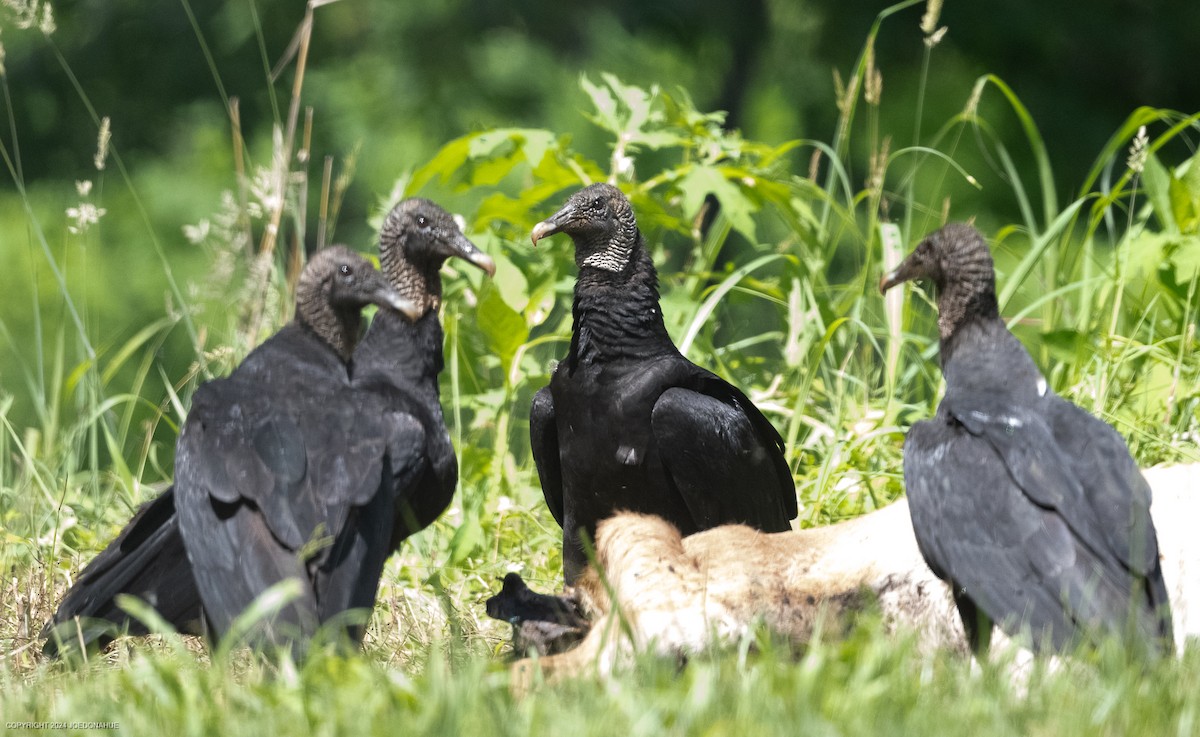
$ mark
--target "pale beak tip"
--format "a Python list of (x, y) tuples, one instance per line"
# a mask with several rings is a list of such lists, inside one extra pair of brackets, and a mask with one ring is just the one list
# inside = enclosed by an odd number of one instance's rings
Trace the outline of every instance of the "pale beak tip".
[(885, 294), (888, 290), (897, 284), (897, 270), (894, 270), (882, 276), (879, 283), (879, 289), (881, 294)]
[(543, 238), (556, 232), (556, 227), (551, 221), (543, 221), (536, 224), (531, 231), (531, 239), (534, 246), (536, 246), (537, 242)]

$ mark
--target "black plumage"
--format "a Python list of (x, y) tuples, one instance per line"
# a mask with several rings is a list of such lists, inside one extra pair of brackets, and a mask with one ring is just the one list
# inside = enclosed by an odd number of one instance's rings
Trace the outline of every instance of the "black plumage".
[[(313, 620), (324, 621), (350, 608), (371, 608), (384, 560), (407, 536), (431, 523), (450, 503), (456, 483), (457, 465), (438, 401), (437, 376), (442, 366), (442, 332), (437, 313), (441, 300), (439, 269), (449, 256), (459, 256), (493, 274), (494, 263), (465, 239), (447, 213), (429, 200), (411, 199), (391, 210), (381, 231), (381, 263), (392, 288), (414, 305), (419, 317), (414, 323), (392, 312), (381, 309), (348, 366), (341, 362), (348, 342), (339, 338), (338, 363), (345, 367), (344, 378), (322, 349), (322, 368), (289, 373), (278, 367), (294, 363), (280, 349), (289, 346), (308, 354), (312, 340), (266, 343), (238, 368), (245, 382), (279, 382), (277, 394), (293, 397), (296, 411), (307, 406), (320, 432), (323, 407), (311, 405), (315, 394), (351, 410), (341, 418), (360, 412), (377, 426), (381, 413), (388, 424), (408, 428), (397, 436), (409, 440), (406, 446), (388, 448), (388, 462), (393, 468), (392, 494), (377, 494), (365, 505), (351, 505), (344, 527), (351, 532), (325, 543), (324, 565), (311, 570), (313, 586), (324, 593), (315, 601), (303, 602), (309, 629)], [(49, 638), (53, 625), (80, 620), (82, 628), (61, 634), (64, 641), (103, 644), (116, 632), (144, 633), (144, 629), (114, 604), (117, 594), (129, 594), (149, 601), (170, 624), (188, 631), (199, 631), (192, 623), (201, 619), (200, 596), (179, 529), (174, 486), (141, 508), (115, 541), (85, 568), (43, 633)], [(352, 640), (361, 640), (362, 627), (350, 622), (348, 633)], [(59, 638), (51, 637), (45, 646), (49, 654), (56, 652)], [(257, 584), (230, 594), (246, 599)], [(367, 426), (354, 428), (357, 437), (369, 430)], [(355, 391), (346, 399), (345, 380)], [(293, 537), (297, 530), (293, 520), (287, 524)], [(330, 391), (341, 392), (341, 399), (327, 397)], [(344, 334), (357, 336), (357, 325)], [(330, 377), (333, 383), (317, 390)]]
[[(117, 595), (131, 595), (151, 604), (165, 621), (183, 632), (205, 632), (202, 600), (180, 529), (175, 485), (141, 507), (115, 540), (86, 567), (66, 595), (43, 632), (46, 654), (57, 655), (60, 645), (103, 645), (120, 632), (144, 634), (144, 624), (130, 617), (116, 604)], [(247, 388), (260, 408), (273, 397), (284, 403), (292, 397), (307, 397), (346, 389), (348, 378), (347, 360), (360, 331), (361, 307), (372, 301), (412, 311), (417, 308), (399, 296), (370, 264), (344, 247), (338, 246), (320, 252), (306, 268), (298, 288), (297, 318), (248, 356), (230, 378), (235, 390)], [(201, 407), (214, 389), (209, 387), (196, 392)], [(340, 281), (336, 294), (331, 290)]]
[(46, 640), (43, 653), (52, 657), (60, 653), (60, 645), (69, 648), (94, 644), (102, 646), (119, 633), (147, 634), (144, 624), (130, 617), (115, 602), (120, 593), (143, 600), (156, 609), (160, 617), (180, 631), (198, 634), (204, 630), (200, 598), (179, 530), (173, 487), (169, 487), (156, 498), (143, 504), (114, 541), (85, 567), (66, 594), (41, 634)]
[(904, 473), (914, 529), (921, 552), (935, 574), (951, 584), (970, 641), (978, 652), (985, 650), (993, 621), (1010, 634), (1028, 630), (1034, 646), (1060, 650), (1100, 634), (1118, 635), (1153, 651), (1173, 648), (1170, 608), (1159, 562), (1155, 529), (1149, 513), (1150, 491), (1122, 438), (1108, 425), (1054, 394), (1026, 351), (999, 318), (992, 258), (983, 237), (971, 225), (950, 224), (927, 237), (881, 284), (881, 292), (910, 279), (929, 279), (937, 292), (942, 367), (947, 390), (934, 418), (913, 425), (904, 446)]
[(726, 523), (744, 523), (769, 532), (786, 530), (798, 511), (794, 483), (783, 454), (783, 441), (772, 425), (740, 390), (683, 357), (666, 331), (660, 307), (656, 272), (628, 200), (616, 187), (596, 183), (574, 194), (560, 211), (533, 228), (533, 242), (560, 231), (572, 237), (579, 273), (574, 292), (572, 342), (567, 356), (556, 368), (549, 384), (534, 396), (530, 418), (532, 448), (546, 502), (564, 532), (563, 554), (565, 582), (572, 584), (587, 564), (580, 533), (593, 536), (597, 522), (620, 509), (660, 515), (688, 534)]
[(427, 199), (409, 198), (396, 205), (386, 217), (380, 232), (380, 263), (392, 287), (417, 306), (421, 314), (413, 323), (395, 313), (379, 312), (354, 354), (352, 383), (356, 391), (373, 397), (378, 406), (389, 418), (402, 418), (414, 431), (405, 452), (414, 458), (403, 473), (395, 469), (392, 494), (362, 514), (386, 522), (386, 528), (375, 532), (383, 538), (357, 540), (348, 545), (340, 567), (360, 572), (354, 576), (340, 576), (340, 580), (355, 587), (341, 591), (353, 606), (372, 606), (385, 557), (399, 548), (404, 539), (433, 523), (451, 502), (457, 482), (457, 460), (441, 409), (437, 379), (443, 367), (443, 332), (438, 313), (442, 302), (441, 266), (452, 256), (463, 259), (492, 275), (496, 269), (493, 260), (467, 240), (447, 211)]
[(235, 617), (272, 585), (292, 578), (300, 583), (300, 594), (273, 616), (262, 619), (260, 635), (268, 640), (304, 642), (323, 623), (349, 607), (332, 610), (325, 601), (346, 585), (339, 564), (358, 537), (381, 537), (375, 528), (387, 524), (363, 512), (391, 494), (393, 479), (415, 464), (413, 423), (381, 412), (374, 397), (351, 388), (348, 365), (360, 330), (362, 308), (372, 303), (417, 317), (418, 305), (402, 297), (368, 261), (341, 246), (319, 251), (303, 270), (297, 286), (296, 318), (252, 352), (229, 377), (204, 384), (197, 390), (177, 444), (174, 491), (179, 527), (207, 620), (217, 638), (227, 633)]

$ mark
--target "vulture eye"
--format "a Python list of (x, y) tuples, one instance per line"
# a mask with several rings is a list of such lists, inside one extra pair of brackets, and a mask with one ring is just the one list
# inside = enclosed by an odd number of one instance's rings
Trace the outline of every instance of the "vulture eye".
[(423, 215), (419, 215), (416, 220), (418, 226), (422, 228), (429, 228), (429, 219)]
[(339, 271), (341, 275), (348, 276), (352, 274), (352, 270), (350, 266), (346, 264), (343, 264), (339, 266)]
[(592, 207), (597, 210), (602, 209), (603, 205), (603, 200), (599, 195), (593, 199), (592, 203)]

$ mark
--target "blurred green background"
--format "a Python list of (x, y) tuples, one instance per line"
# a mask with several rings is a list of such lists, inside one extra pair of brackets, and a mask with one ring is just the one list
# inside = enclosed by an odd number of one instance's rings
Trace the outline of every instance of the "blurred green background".
[[(214, 218), (225, 192), (237, 190), (229, 101), (235, 97), (250, 162), (270, 164), (273, 125), (284, 119), (296, 65), (284, 63), (305, 6), (278, 0), (148, 3), (126, 0), (85, 0), (53, 3), (53, 33), (38, 30), (42, 4), (7, 3), (0, 12), (5, 122), (0, 133), (9, 169), (0, 188), (0, 323), (0, 398), (14, 404), (6, 414), (16, 427), (35, 423), (35, 406), (61, 341), (68, 374), (80, 359), (70, 315), (42, 246), (42, 237), (60, 266), (93, 347), (120, 346), (149, 324), (177, 309), (163, 260), (186, 302), (204, 297), (214, 255), (188, 242), (183, 229)], [(687, 89), (700, 110), (729, 110), (728, 125), (769, 144), (796, 138), (833, 139), (837, 118), (834, 71), (849, 79), (872, 21), (886, 3), (833, 0), (685, 0), (600, 2), (430, 0), (420, 3), (344, 0), (317, 8), (302, 98), (313, 110), (309, 222), (315, 222), (322, 161), (332, 155), (334, 175), (352, 174), (336, 224), (336, 239), (368, 251), (373, 236), (368, 220), (403, 176), (456, 136), (492, 127), (537, 126), (569, 136), (574, 148), (599, 161), (607, 160), (609, 137), (580, 113), (591, 108), (578, 77), (608, 71), (632, 85)], [(943, 121), (963, 109), (978, 75), (993, 71), (1019, 94), (1044, 134), (1061, 195), (1076, 190), (1106, 141), (1137, 105), (1192, 110), (1200, 99), (1200, 79), (1192, 62), (1200, 19), (1192, 0), (1101, 0), (1083, 5), (1021, 1), (982, 4), (950, 1), (940, 15), (949, 32), (933, 52), (925, 98), (917, 94), (923, 56), (922, 4), (891, 17), (875, 48), (883, 83), (879, 128), (907, 144), (914, 136), (913, 100), (926, 99), (925, 121)], [(982, 187), (954, 189), (954, 216), (977, 215), (984, 226), (1017, 217), (1012, 191), (984, 150), (966, 146), (955, 155), (979, 180)], [(194, 359), (191, 336), (176, 325), (157, 350), (164, 377), (179, 378)], [(1027, 150), (1013, 115), (983, 114), (1018, 160)], [(111, 118), (112, 143), (129, 180), (111, 155), (103, 171), (94, 166), (99, 116)], [(98, 224), (74, 234), (68, 211), (85, 200), (107, 211)], [(862, 137), (864, 149), (851, 156), (856, 182), (867, 177), (870, 138)], [(221, 313), (212, 303), (195, 317), (201, 331)], [(300, 235), (286, 223), (282, 238), (315, 244), (312, 228)], [(81, 198), (79, 181), (92, 181), (92, 192)]]

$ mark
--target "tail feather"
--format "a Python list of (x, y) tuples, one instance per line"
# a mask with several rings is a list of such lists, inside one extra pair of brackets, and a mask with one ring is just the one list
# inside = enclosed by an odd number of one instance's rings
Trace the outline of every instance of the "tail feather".
[(1172, 611), (1168, 592), (1160, 564), (1156, 566), (1145, 581), (1148, 595), (1150, 609), (1157, 625), (1157, 636), (1156, 649), (1172, 654), (1175, 650), (1175, 641)]
[(87, 565), (61, 602), (57, 611), (42, 633), (47, 639), (43, 650), (49, 657), (57, 656), (65, 648), (107, 644), (119, 633), (147, 634), (145, 626), (116, 605), (116, 596), (125, 594), (140, 598), (155, 608), (165, 621), (182, 631), (198, 632), (201, 628), (202, 612), (199, 595), (179, 529), (172, 486), (155, 499), (143, 505), (114, 541)]

